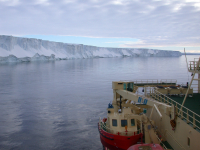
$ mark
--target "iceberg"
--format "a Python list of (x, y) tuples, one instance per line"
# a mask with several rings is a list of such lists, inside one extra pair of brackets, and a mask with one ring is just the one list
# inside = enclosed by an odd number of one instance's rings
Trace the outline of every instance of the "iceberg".
[(160, 50), (140, 48), (113, 48), (99, 47), (80, 44), (75, 44), (56, 42), (49, 41), (45, 40), (31, 38), (13, 37), (15, 36), (0, 35), (0, 62), (18, 62), (41, 61), (47, 61), (67, 59), (78, 59), (93, 58), (126, 57), (162, 57), (177, 57), (182, 55), (181, 52), (177, 51)]

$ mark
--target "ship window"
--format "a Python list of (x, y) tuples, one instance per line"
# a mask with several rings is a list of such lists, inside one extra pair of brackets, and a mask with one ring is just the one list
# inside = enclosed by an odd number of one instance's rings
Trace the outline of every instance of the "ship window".
[(135, 126), (135, 119), (131, 119), (131, 126)]
[(187, 142), (188, 146), (190, 146), (190, 139), (189, 136)]
[(124, 90), (126, 90), (126, 83), (123, 84)]
[(112, 124), (113, 126), (117, 126), (117, 120), (116, 119), (112, 119)]
[(127, 87), (127, 91), (133, 92), (133, 83), (128, 83)]
[(127, 120), (121, 120), (121, 126), (123, 127), (127, 126)]

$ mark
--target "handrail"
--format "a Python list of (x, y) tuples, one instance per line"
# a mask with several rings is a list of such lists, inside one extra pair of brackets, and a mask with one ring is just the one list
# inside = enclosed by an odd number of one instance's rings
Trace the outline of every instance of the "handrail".
[(177, 83), (177, 80), (175, 79), (162, 79), (161, 78), (160, 83), (164, 83), (162, 82), (167, 83)]
[[(99, 119), (99, 123), (100, 129), (102, 129), (107, 132), (109, 133), (116, 134), (114, 133), (119, 133), (119, 135), (127, 136), (131, 136), (141, 134), (141, 132), (142, 134), (141, 129), (136, 131), (118, 131), (114, 129), (112, 129), (106, 126), (104, 122), (103, 123), (100, 117)], [(109, 132), (112, 131), (114, 132)], [(105, 129), (107, 130), (104, 130)]]
[[(196, 67), (200, 67), (196, 65), (198, 65), (198, 64), (199, 58), (195, 58), (197, 59), (198, 59), (198, 62), (197, 60), (196, 62), (194, 58), (194, 61), (190, 61), (189, 60), (188, 69), (191, 70), (195, 70)], [(197, 68), (198, 71), (200, 68)]]
[(177, 80), (175, 79), (161, 79), (160, 81), (157, 79), (138, 79), (136, 80), (122, 80), (120, 81), (129, 82), (134, 82), (134, 84), (142, 84), (149, 83), (150, 84), (155, 83), (153, 84), (158, 83), (156, 84), (164, 83), (168, 83), (172, 84), (173, 83), (177, 83)]
[[(174, 101), (172, 102), (179, 104), (180, 105), (182, 105), (172, 99), (164, 95), (158, 91), (157, 90), (158, 93), (170, 99), (172, 100), (170, 101)], [(190, 110), (190, 112), (191, 112), (198, 116), (199, 118), (200, 116), (200, 115), (197, 114), (191, 110), (184, 106), (181, 106), (184, 108)], [(155, 91), (156, 91), (156, 90), (155, 89)]]
[(159, 81), (156, 79), (136, 79), (138, 80), (133, 80), (133, 82), (137, 84), (138, 83), (164, 83), (162, 82), (167, 83), (177, 83), (177, 80), (175, 79), (162, 79)]
[(136, 79), (138, 80), (133, 80), (134, 83), (159, 83), (157, 79)]
[[(191, 110), (184, 106), (182, 106), (182, 108), (186, 109), (186, 111), (181, 110), (183, 111), (181, 111), (183, 114), (182, 113), (181, 118), (183, 118), (188, 122), (186, 123), (191, 123), (195, 129), (197, 127), (199, 130), (200, 128), (200, 126), (196, 126), (196, 123), (194, 122), (198, 122), (200, 125), (200, 121), (195, 118), (196, 115), (199, 119), (200, 117), (200, 115), (199, 115)], [(175, 104), (176, 107), (179, 111), (181, 107), (181, 104), (180, 104), (172, 99), (166, 96), (160, 92), (156, 90), (153, 91), (155, 91), (154, 94), (159, 93), (155, 96), (151, 96), (155, 99), (151, 99), (154, 100), (161, 102), (160, 101), (171, 105), (174, 104)], [(145, 95), (140, 95), (140, 97), (144, 98), (148, 97), (147, 95), (143, 96)], [(193, 118), (193, 122), (188, 119), (189, 117), (192, 118)], [(193, 114), (193, 115), (192, 117), (189, 113)], [(185, 113), (186, 117), (184, 117), (183, 113), (184, 115)], [(150, 87), (151, 89), (153, 88), (151, 87)], [(180, 108), (178, 108), (179, 105)], [(139, 93), (138, 91), (137, 94)], [(152, 92), (151, 94), (153, 94)]]
[[(151, 91), (150, 96), (154, 98), (156, 100), (160, 102), (163, 102), (168, 104), (171, 105), (173, 104), (176, 108), (177, 109), (176, 112), (181, 111), (181, 115), (178, 116), (183, 119), (184, 118), (189, 124), (189, 122), (193, 125), (193, 129), (194, 128), (198, 127), (196, 128), (200, 129), (200, 126), (195, 124), (197, 123), (195, 122), (198, 122), (200, 125), (200, 121), (196, 119), (197, 117), (200, 118), (200, 115), (199, 115), (191, 110), (184, 106), (182, 106), (182, 108), (186, 109), (184, 110), (186, 111), (182, 110), (181, 109), (181, 104), (166, 96), (160, 92), (154, 89), (152, 90)], [(189, 117), (193, 119), (193, 121), (190, 121)], [(185, 116), (183, 114), (184, 112)], [(192, 115), (192, 116), (190, 115), (191, 113)]]
[[(102, 122), (101, 118), (99, 118), (99, 125), (100, 129), (103, 129), (105, 131), (104, 129), (106, 129), (106, 133), (108, 130), (112, 130), (117, 132), (120, 133), (119, 135), (122, 133), (124, 133), (125, 136), (131, 136), (130, 133), (130, 130), (129, 132), (128, 130), (129, 134), (125, 131), (121, 132), (121, 133), (113, 129), (108, 128), (105, 124), (106, 123)], [(157, 138), (162, 145), (161, 145), (164, 149), (168, 149), (167, 148), (157, 135), (156, 136)], [(140, 131), (142, 130), (138, 130), (136, 131), (131, 131), (131, 132), (136, 134), (131, 134), (133, 135), (137, 135), (142, 133)], [(110, 133), (109, 131), (108, 133)]]

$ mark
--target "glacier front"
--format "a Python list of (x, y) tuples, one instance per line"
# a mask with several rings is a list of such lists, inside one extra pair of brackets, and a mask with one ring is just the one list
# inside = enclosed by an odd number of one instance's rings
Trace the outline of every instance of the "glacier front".
[(29, 38), (16, 37), (4, 35), (0, 35), (0, 62), (13, 62), (32, 61), (49, 60), (72, 59), (89, 58), (93, 58), (116, 57), (130, 57), (139, 56), (143, 57), (154, 56), (159, 57), (166, 56), (170, 57), (175, 56), (182, 56), (181, 52), (177, 51), (157, 50), (152, 49), (130, 48), (109, 48), (92, 46), (80, 44), (73, 44), (57, 42), (48, 41), (39, 39)]

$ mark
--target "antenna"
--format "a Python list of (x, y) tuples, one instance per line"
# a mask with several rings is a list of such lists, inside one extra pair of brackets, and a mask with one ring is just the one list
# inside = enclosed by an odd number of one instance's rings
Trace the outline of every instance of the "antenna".
[(188, 78), (188, 83), (189, 81), (189, 76), (188, 72), (189, 72), (188, 64), (186, 55), (185, 48), (184, 49), (185, 56), (186, 62), (186, 66), (188, 70), (187, 72)]
[(185, 59), (186, 57), (186, 63), (188, 71), (189, 71), (187, 59), (185, 49), (184, 47)]

